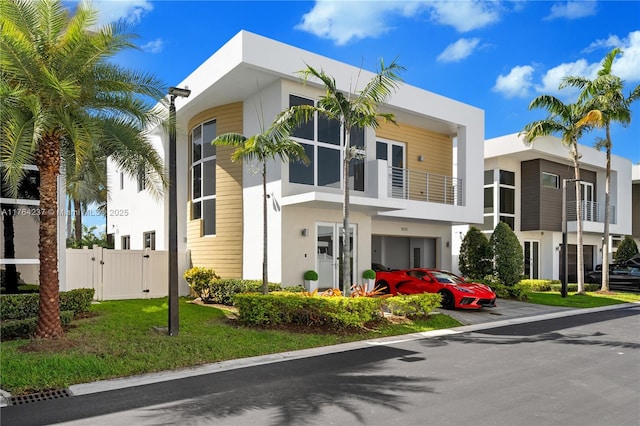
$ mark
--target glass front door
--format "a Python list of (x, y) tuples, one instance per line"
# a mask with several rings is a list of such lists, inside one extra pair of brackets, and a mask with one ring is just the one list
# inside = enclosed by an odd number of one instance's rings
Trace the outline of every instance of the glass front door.
[(531, 279), (539, 279), (539, 241), (524, 241), (524, 275)]
[[(318, 281), (318, 288), (320, 291), (332, 288), (337, 288), (344, 290), (342, 283), (342, 256), (343, 228), (342, 224), (330, 223), (317, 223), (317, 230), (316, 264), (319, 278)], [(356, 266), (352, 259), (357, 258), (356, 235), (356, 225), (350, 225), (350, 231), (349, 235), (352, 255), (351, 260), (351, 281), (350, 286), (357, 282), (354, 278)]]

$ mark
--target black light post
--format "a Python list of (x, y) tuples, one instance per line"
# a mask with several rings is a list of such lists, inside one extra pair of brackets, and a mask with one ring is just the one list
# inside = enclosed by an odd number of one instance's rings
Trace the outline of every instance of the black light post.
[(178, 283), (177, 214), (177, 192), (176, 183), (177, 179), (176, 162), (176, 120), (175, 97), (188, 97), (192, 91), (187, 89), (183, 89), (175, 87), (170, 87), (168, 92), (170, 96), (169, 119), (169, 240), (168, 244), (169, 254), (169, 277), (168, 294), (169, 302), (168, 333), (171, 337), (177, 335), (179, 331)]

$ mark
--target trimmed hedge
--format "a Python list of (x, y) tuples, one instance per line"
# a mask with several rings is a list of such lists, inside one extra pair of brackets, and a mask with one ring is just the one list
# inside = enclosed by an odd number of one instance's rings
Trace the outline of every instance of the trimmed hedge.
[[(39, 294), (34, 293), (28, 294), (12, 294), (0, 295), (0, 321), (19, 320), (23, 320), (31, 318), (37, 318), (39, 306)], [(75, 289), (65, 292), (60, 292), (60, 311), (72, 311), (75, 315), (89, 311), (93, 299), (94, 293), (94, 289)]]
[[(17, 338), (21, 338), (32, 337), (35, 333), (38, 320), (37, 316), (24, 319), (2, 321), (0, 324), (0, 340), (7, 340)], [(67, 310), (61, 311), (60, 315), (62, 326), (66, 326), (70, 324), (73, 319), (75, 314), (74, 311)]]
[(409, 318), (417, 318), (426, 317), (435, 309), (441, 306), (441, 295), (436, 293), (424, 293), (420, 294), (396, 296), (383, 299), (383, 304), (389, 312), (395, 315), (405, 316)]
[(239, 322), (248, 325), (268, 325), (293, 324), (307, 326), (326, 326), (339, 329), (348, 328), (363, 328), (366, 323), (380, 318), (383, 299), (379, 298), (360, 297), (356, 298), (334, 297), (306, 297), (300, 294), (285, 292), (278, 292), (266, 295), (254, 293), (237, 294), (234, 298), (234, 305), (239, 309)]
[[(203, 302), (208, 303), (216, 303), (231, 306), (234, 304), (234, 296), (238, 294), (250, 292), (261, 292), (262, 288), (262, 280), (220, 279), (211, 282), (209, 286), (209, 300)], [(268, 283), (269, 292), (278, 291), (282, 289), (280, 284), (272, 283)]]

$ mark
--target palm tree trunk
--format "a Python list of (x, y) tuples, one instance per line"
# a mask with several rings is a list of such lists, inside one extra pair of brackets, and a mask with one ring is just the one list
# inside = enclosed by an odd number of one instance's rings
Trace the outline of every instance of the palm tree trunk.
[(268, 294), (268, 249), (267, 206), (267, 189), (266, 182), (267, 184), (266, 167), (266, 160), (263, 163), (262, 178), (263, 176), (263, 257), (262, 280), (262, 294)]
[(81, 204), (79, 200), (73, 200), (74, 218), (74, 237), (77, 244), (81, 247), (82, 237), (82, 219)]
[(345, 141), (346, 147), (344, 154), (345, 158), (343, 162), (343, 183), (344, 187), (343, 202), (343, 236), (342, 275), (343, 291), (346, 296), (348, 296), (350, 292), (351, 282), (351, 249), (350, 240), (349, 207), (349, 175), (348, 136)]
[(577, 216), (577, 259), (576, 264), (577, 274), (578, 294), (584, 294), (584, 265), (583, 242), (583, 234), (581, 192), (580, 176), (579, 155), (578, 151), (577, 140), (572, 141), (572, 153), (575, 176), (576, 210)]
[(40, 217), (39, 240), (39, 255), (40, 261), (39, 278), (40, 282), (39, 297), (39, 308), (38, 321), (36, 329), (36, 338), (56, 338), (64, 335), (60, 318), (59, 295), (58, 258), (57, 254), (58, 246), (57, 224), (58, 216), (57, 194), (58, 195), (57, 179), (60, 169), (60, 141), (55, 135), (45, 137), (40, 141), (35, 161), (40, 173), (40, 208), (45, 211)]
[(609, 291), (609, 237), (610, 229), (609, 225), (610, 219), (610, 186), (611, 164), (611, 150), (610, 127), (607, 122), (606, 129), (606, 165), (605, 188), (605, 200), (604, 223), (604, 237), (602, 245), (602, 275), (601, 291)]
[[(15, 259), (15, 241), (14, 218), (13, 209), (16, 207), (13, 205), (4, 204), (1, 206), (2, 212), (4, 248), (4, 259)], [(18, 279), (17, 268), (15, 264), (5, 264), (5, 270), (4, 281), (5, 291), (7, 294), (18, 293)]]

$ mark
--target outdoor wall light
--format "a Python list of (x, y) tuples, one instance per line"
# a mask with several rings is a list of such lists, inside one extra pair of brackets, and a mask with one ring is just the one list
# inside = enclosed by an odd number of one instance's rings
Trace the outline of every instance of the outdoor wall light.
[(301, 231), (301, 235), (304, 237), (307, 237), (308, 235), (308, 230), (307, 228), (303, 228)]
[(424, 160), (424, 154), (423, 156), (422, 154), (418, 156), (418, 160), (419, 162), (423, 162)]

